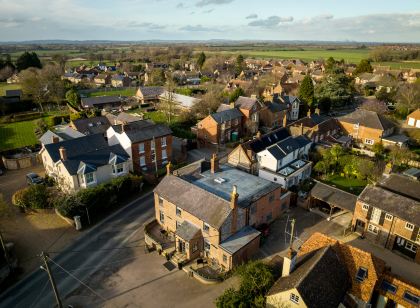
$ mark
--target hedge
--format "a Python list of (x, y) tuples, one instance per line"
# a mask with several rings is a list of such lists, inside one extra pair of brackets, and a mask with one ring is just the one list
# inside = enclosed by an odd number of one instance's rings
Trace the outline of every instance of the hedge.
[(64, 121), (68, 123), (70, 122), (70, 115), (55, 115), (57, 116), (52, 116), (45, 118), (45, 121), (48, 127), (52, 127), (60, 124)]
[(18, 190), (12, 197), (12, 203), (16, 206), (23, 208), (39, 209), (50, 208), (51, 206), (49, 199), (49, 193), (45, 185), (40, 184), (38, 185), (32, 185), (28, 187)]

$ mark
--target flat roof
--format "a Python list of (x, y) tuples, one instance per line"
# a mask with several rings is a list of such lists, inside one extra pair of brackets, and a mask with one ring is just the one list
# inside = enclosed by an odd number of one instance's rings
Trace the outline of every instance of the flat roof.
[(246, 226), (243, 228), (238, 232), (232, 235), (219, 245), (221, 248), (227, 252), (232, 255), (234, 254), (249, 243), (259, 236), (260, 236), (260, 232), (250, 226)]

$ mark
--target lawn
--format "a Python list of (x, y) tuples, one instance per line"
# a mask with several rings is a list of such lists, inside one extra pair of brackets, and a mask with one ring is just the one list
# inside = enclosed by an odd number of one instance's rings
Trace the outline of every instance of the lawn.
[(25, 121), (21, 122), (0, 125), (0, 152), (2, 151), (19, 148), (26, 146), (36, 145), (38, 142), (34, 132), (35, 126), (34, 121)]
[(331, 175), (324, 181), (328, 184), (351, 193), (359, 195), (367, 184), (367, 180), (360, 180), (356, 178), (346, 178), (339, 175)]
[(12, 90), (19, 89), (22, 87), (18, 84), (8, 84), (4, 82), (1, 82), (0, 85), (0, 96), (4, 96), (6, 90)]
[(112, 90), (105, 90), (94, 92), (88, 94), (89, 97), (106, 96), (120, 96), (118, 95), (125, 96), (134, 96), (137, 90), (137, 88), (128, 88), (130, 89)]

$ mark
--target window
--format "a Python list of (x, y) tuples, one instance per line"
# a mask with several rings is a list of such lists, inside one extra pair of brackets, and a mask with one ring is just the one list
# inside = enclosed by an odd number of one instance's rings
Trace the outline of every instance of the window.
[(164, 199), (160, 197), (158, 198), (159, 202), (159, 206), (163, 206), (163, 203)]
[(181, 222), (180, 221), (176, 221), (176, 229), (177, 229), (181, 226)]
[(359, 282), (363, 282), (367, 276), (367, 269), (362, 267), (359, 267), (358, 271), (357, 271), (355, 279)]
[(415, 230), (414, 229), (414, 225), (408, 222), (406, 222), (405, 228), (411, 231)]
[(368, 227), (368, 231), (374, 234), (378, 234), (378, 227), (372, 224), (369, 224)]
[(384, 280), (383, 280), (380, 286), (381, 290), (392, 293), (393, 294), (395, 294), (397, 289), (398, 288), (394, 285)]
[(365, 139), (365, 144), (372, 145), (374, 144), (374, 140), (370, 139), (365, 138), (367, 139)]
[(140, 143), (139, 146), (139, 153), (141, 154), (145, 152), (144, 147), (144, 143)]
[(176, 207), (176, 215), (179, 217), (181, 217), (182, 211), (179, 207)]
[(372, 214), (370, 220), (375, 223), (378, 224), (379, 224), (380, 219), (381, 215), (381, 210), (377, 209), (378, 208), (373, 208)]
[(393, 217), (391, 214), (386, 213), (385, 215), (385, 219), (389, 221), (392, 221)]
[(194, 252), (198, 250), (198, 245), (196, 241), (194, 244), (193, 242), (192, 251), (193, 252)]
[(252, 205), (251, 206), (251, 211), (250, 209), (251, 214), (255, 214), (256, 212), (256, 205), (254, 204)]
[(210, 245), (209, 241), (205, 239), (204, 242), (204, 249), (207, 251), (211, 250), (210, 249)]
[(223, 262), (226, 263), (227, 263), (227, 257), (224, 253), (223, 255)]
[(368, 211), (369, 209), (369, 205), (365, 204), (363, 204), (362, 207), (363, 210)]
[(113, 170), (113, 174), (119, 174), (124, 172), (124, 167), (123, 163), (119, 163), (121, 164), (116, 164), (112, 166)]
[(272, 193), (269, 197), (269, 201), (270, 203), (274, 201), (275, 197), (274, 193), (273, 195)]
[(161, 140), (161, 145), (162, 147), (166, 147), (167, 145), (166, 141), (166, 137), (162, 137)]
[(166, 149), (162, 149), (162, 158), (163, 160), (167, 159), (167, 153)]
[(140, 158), (140, 166), (142, 167), (146, 165), (145, 158), (146, 157), (142, 156)]
[(86, 184), (90, 184), (95, 182), (95, 180), (94, 173), (92, 172), (90, 173), (88, 173), (84, 175), (85, 181)]
[(154, 151), (155, 149), (155, 143), (153, 139), (151, 142), (151, 151)]
[(406, 301), (415, 305), (418, 305), (420, 302), (420, 297), (408, 291), (405, 291), (403, 297)]
[(291, 293), (290, 296), (290, 301), (291, 301), (295, 303), (299, 303), (299, 296), (293, 293)]
[(161, 210), (160, 212), (160, 222), (163, 223), (164, 223), (164, 214)]
[(406, 241), (405, 248), (415, 253), (416, 253), (417, 249), (417, 246), (412, 243), (408, 241)]
[(210, 227), (207, 223), (203, 223), (203, 231), (208, 233), (210, 228)]

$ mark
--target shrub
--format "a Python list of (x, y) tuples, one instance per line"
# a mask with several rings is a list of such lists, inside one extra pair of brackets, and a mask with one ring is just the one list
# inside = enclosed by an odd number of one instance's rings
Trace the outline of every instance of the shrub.
[(70, 120), (70, 116), (68, 115), (59, 115), (55, 116), (46, 117), (45, 122), (46, 123), (48, 127), (52, 127), (60, 124), (64, 122), (69, 122)]
[(49, 198), (49, 194), (46, 185), (32, 185), (28, 187), (20, 190), (19, 190), (13, 195), (12, 199), (12, 203), (16, 206), (24, 208), (39, 209), (50, 208)]

